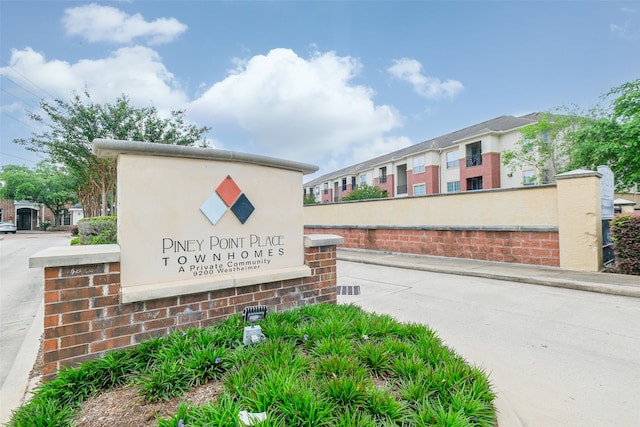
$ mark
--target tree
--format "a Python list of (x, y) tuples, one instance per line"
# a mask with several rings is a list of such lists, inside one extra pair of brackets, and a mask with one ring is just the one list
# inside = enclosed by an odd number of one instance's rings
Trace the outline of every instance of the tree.
[(0, 177), (4, 182), (4, 186), (0, 190), (0, 197), (5, 199), (24, 200), (45, 205), (51, 210), (54, 215), (56, 227), (60, 225), (61, 214), (67, 209), (67, 205), (77, 201), (77, 196), (73, 190), (74, 184), (73, 179), (64, 168), (41, 162), (33, 171), (25, 166), (7, 165), (3, 167)]
[(115, 214), (116, 163), (114, 159), (98, 159), (92, 152), (92, 141), (97, 138), (136, 141), (142, 141), (181, 145), (193, 145), (199, 141), (203, 142), (203, 136), (210, 128), (197, 126), (187, 123), (184, 117), (184, 110), (172, 111), (170, 118), (161, 118), (155, 107), (135, 108), (131, 106), (127, 97), (123, 94), (112, 104), (98, 104), (93, 102), (88, 92), (82, 97), (76, 93), (70, 102), (58, 99), (52, 102), (42, 101), (40, 105), (44, 115), (30, 113), (30, 118), (39, 123), (48, 125), (50, 130), (40, 133), (34, 133), (30, 138), (13, 141), (33, 151), (45, 153), (52, 162), (63, 164), (75, 178), (76, 191), (84, 210), (85, 217), (107, 215), (107, 207), (111, 204), (111, 213)]
[(609, 166), (613, 172), (616, 180), (616, 187), (621, 190), (628, 190), (640, 184), (640, 78), (614, 88), (603, 96), (603, 102), (612, 97), (609, 107), (603, 108), (598, 106), (580, 120), (576, 129), (569, 133), (567, 137), (571, 144), (572, 152), (570, 167), (595, 170), (597, 166), (604, 165)]
[(384, 198), (388, 197), (387, 189), (386, 191), (377, 186), (363, 185), (352, 191), (346, 196), (342, 198), (342, 201), (358, 200), (375, 199)]
[(305, 197), (304, 195), (303, 204), (306, 205), (311, 204), (315, 204), (317, 203), (316, 199), (314, 195), (306, 195)]
[(556, 174), (566, 170), (570, 153), (570, 145), (564, 137), (575, 124), (577, 118), (567, 115), (556, 115), (545, 112), (537, 123), (525, 127), (520, 130), (521, 135), (513, 149), (504, 150), (501, 156), (503, 164), (509, 167), (512, 174), (516, 169), (533, 168), (536, 172), (533, 182), (525, 182), (524, 184), (534, 183), (538, 184), (552, 182)]

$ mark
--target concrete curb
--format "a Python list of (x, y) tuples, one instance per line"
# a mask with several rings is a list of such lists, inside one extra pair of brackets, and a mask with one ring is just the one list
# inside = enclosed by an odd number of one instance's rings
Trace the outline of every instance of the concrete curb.
[(42, 299), (36, 315), (20, 348), (4, 384), (0, 392), (0, 401), (2, 402), (0, 414), (0, 424), (2, 425), (6, 423), (10, 420), (13, 410), (17, 409), (29, 397), (27, 393), (33, 391), (34, 386), (29, 382), (29, 375), (36, 362), (37, 357), (40, 345), (40, 339), (44, 330), (44, 299)]
[[(373, 257), (363, 251), (345, 253), (344, 251), (338, 251), (337, 259), (345, 261), (408, 269), (491, 279), (562, 288), (622, 296), (640, 298), (640, 285), (636, 286), (631, 285), (598, 283), (569, 278), (559, 278), (544, 276), (545, 270), (533, 271), (528, 274), (523, 274), (516, 271), (509, 271), (503, 272), (491, 271), (491, 266), (475, 268), (465, 267), (440, 266), (424, 261), (429, 259), (415, 256), (392, 254), (387, 254), (387, 258), (382, 258), (377, 252)], [(409, 262), (401, 258), (411, 258), (414, 262)], [(502, 263), (499, 268), (509, 270)], [(536, 272), (536, 276), (531, 275)]]

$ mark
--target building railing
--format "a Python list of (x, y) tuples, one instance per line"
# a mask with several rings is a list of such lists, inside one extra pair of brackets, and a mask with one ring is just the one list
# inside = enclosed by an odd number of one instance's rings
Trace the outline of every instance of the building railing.
[(469, 167), (482, 165), (482, 156), (480, 155), (474, 155), (470, 156), (466, 156), (466, 166)]
[(379, 183), (382, 184), (386, 183), (387, 181), (387, 176), (382, 176), (380, 177), (379, 178)]
[(407, 192), (407, 185), (398, 185), (397, 188), (397, 194), (406, 194)]

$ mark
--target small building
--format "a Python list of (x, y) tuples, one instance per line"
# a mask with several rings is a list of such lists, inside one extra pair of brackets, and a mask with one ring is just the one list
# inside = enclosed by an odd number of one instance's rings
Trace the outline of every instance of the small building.
[[(51, 210), (42, 204), (26, 201), (0, 200), (0, 222), (10, 222), (14, 223), (19, 231), (40, 230), (42, 222), (49, 221), (53, 227), (56, 223), (54, 214)], [(76, 204), (60, 214), (59, 223), (61, 229), (68, 229), (73, 225), (77, 225), (78, 221), (83, 218), (83, 212), (81, 204)]]

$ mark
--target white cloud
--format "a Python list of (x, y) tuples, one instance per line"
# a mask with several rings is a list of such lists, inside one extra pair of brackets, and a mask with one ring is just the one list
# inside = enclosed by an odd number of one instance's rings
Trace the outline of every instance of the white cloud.
[(168, 43), (187, 30), (187, 26), (174, 18), (159, 18), (151, 22), (146, 21), (140, 14), (130, 15), (116, 8), (109, 6), (101, 6), (94, 3), (93, 4), (66, 9), (62, 22), (68, 35), (75, 35), (83, 37), (90, 42), (104, 42), (129, 43), (138, 38), (146, 38), (150, 45)]
[(322, 165), (335, 164), (345, 165), (353, 158), (355, 149), (369, 150), (368, 159), (375, 141), (381, 141), (384, 133), (401, 125), (400, 115), (391, 106), (375, 104), (372, 99), (374, 93), (370, 88), (351, 84), (351, 79), (358, 74), (362, 66), (358, 60), (350, 57), (339, 57), (334, 52), (316, 53), (309, 59), (303, 59), (290, 49), (275, 49), (264, 55), (257, 55), (246, 61), (234, 60), (235, 67), (225, 79), (215, 84), (189, 106), (188, 111), (201, 122), (214, 123), (214, 134), (218, 126), (241, 127), (254, 143), (253, 148), (260, 153)]
[[(82, 92), (86, 87), (95, 102), (113, 102), (119, 95), (126, 94), (134, 106), (145, 106), (152, 105), (162, 112), (166, 112), (184, 107), (187, 102), (187, 97), (176, 82), (173, 75), (164, 66), (157, 52), (149, 48), (138, 46), (118, 49), (107, 58), (95, 60), (81, 60), (75, 63), (57, 60), (47, 61), (43, 55), (28, 48), (21, 50), (12, 50), (9, 66), (0, 68), (0, 75), (5, 75), (17, 82), (27, 80), (29, 87), (37, 87), (56, 97), (66, 99), (74, 92)], [(43, 93), (43, 98), (49, 97)]]
[(464, 87), (460, 81), (454, 80), (447, 80), (443, 82), (438, 78), (427, 76), (422, 73), (422, 64), (415, 59), (403, 58), (398, 60), (394, 60), (394, 65), (386, 70), (394, 77), (410, 83), (417, 94), (428, 99), (438, 99), (444, 97), (452, 98), (462, 91)]
[(610, 31), (623, 39), (630, 40), (636, 40), (640, 39), (640, 20), (639, 15), (636, 15), (636, 10), (631, 8), (621, 8), (620, 11), (625, 18), (625, 22), (621, 24), (615, 24), (617, 23), (610, 24)]

